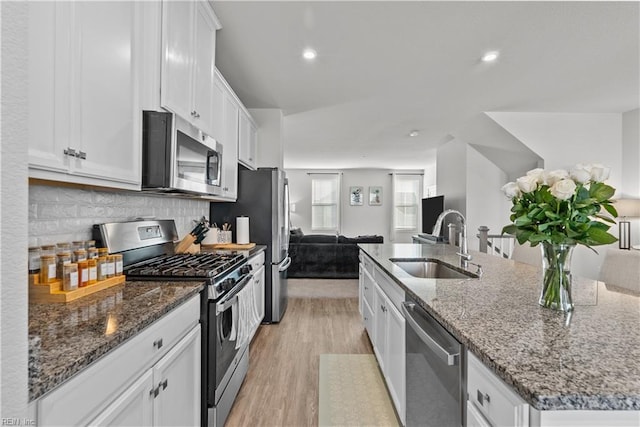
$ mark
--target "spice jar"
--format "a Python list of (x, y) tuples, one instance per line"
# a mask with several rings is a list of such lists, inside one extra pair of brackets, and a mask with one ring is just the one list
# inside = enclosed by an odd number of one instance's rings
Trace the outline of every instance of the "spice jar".
[(63, 291), (69, 291), (74, 290), (78, 288), (78, 264), (74, 263), (63, 264), (63, 270), (62, 287)]
[(59, 279), (63, 279), (63, 266), (71, 263), (71, 256), (70, 252), (59, 252), (56, 256), (56, 266), (57, 264), (56, 273), (56, 277)]
[(37, 274), (40, 272), (41, 252), (41, 247), (28, 247), (28, 274)]
[(71, 252), (72, 248), (71, 249), (71, 244), (67, 242), (56, 243), (56, 254), (63, 252)]
[(107, 256), (108, 254), (108, 249), (106, 248), (98, 248), (98, 256)]
[(50, 283), (56, 280), (56, 257), (53, 255), (42, 255), (40, 261), (40, 283), (45, 284)]
[(98, 255), (98, 251), (97, 248), (93, 247), (87, 249), (87, 259), (97, 259)]
[(88, 250), (92, 248), (95, 248), (96, 242), (95, 240), (88, 240), (84, 242), (85, 244), (85, 249)]
[(101, 281), (106, 280), (107, 276), (107, 257), (105, 256), (99, 256), (97, 260), (97, 281)]
[(113, 255), (115, 263), (115, 275), (120, 277), (123, 273), (123, 258), (122, 254), (116, 254), (114, 255)]
[(72, 262), (76, 262), (83, 261), (87, 259), (87, 251), (84, 249), (77, 249), (73, 251)]
[(56, 245), (43, 245), (39, 248), (41, 248), (41, 255), (50, 255), (55, 256), (56, 254)]
[(83, 249), (85, 249), (85, 241), (73, 241), (72, 244), (72, 250)]
[(89, 272), (88, 285), (90, 285), (96, 283), (97, 279), (97, 265), (98, 261), (97, 258), (91, 258), (87, 260), (88, 266), (88, 274)]
[(83, 261), (78, 261), (78, 286), (80, 287), (84, 287), (88, 285), (89, 277), (89, 272), (88, 261), (86, 260), (81, 260)]
[(106, 257), (108, 259), (106, 260), (107, 266), (107, 278), (111, 278), (115, 276), (115, 259), (114, 255), (110, 255)]

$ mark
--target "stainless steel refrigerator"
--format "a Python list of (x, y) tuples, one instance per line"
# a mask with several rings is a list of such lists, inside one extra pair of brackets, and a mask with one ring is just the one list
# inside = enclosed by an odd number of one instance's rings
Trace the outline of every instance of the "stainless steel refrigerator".
[(281, 320), (285, 312), (288, 300), (287, 289), (287, 269), (291, 263), (291, 259), (288, 254), (289, 238), (289, 194), (288, 183), (285, 172), (276, 168), (259, 168), (254, 171), (241, 167), (238, 173), (238, 192), (237, 203), (211, 203), (210, 220), (220, 225), (228, 221), (232, 226), (233, 241), (236, 242), (235, 226), (237, 216), (249, 216), (250, 241), (260, 245), (267, 245), (265, 261), (265, 314), (264, 323), (276, 323)]

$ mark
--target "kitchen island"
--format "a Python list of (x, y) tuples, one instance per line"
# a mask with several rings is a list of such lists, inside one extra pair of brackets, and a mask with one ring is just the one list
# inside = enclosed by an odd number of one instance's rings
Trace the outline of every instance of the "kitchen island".
[[(389, 259), (434, 258), (454, 266), (461, 266), (455, 248), (447, 245), (387, 244), (359, 244), (361, 248), (381, 270), (460, 341), (464, 346), (533, 408), (539, 411), (630, 411), (634, 418), (640, 409), (640, 295), (593, 280), (574, 278), (573, 292), (575, 308), (570, 315), (546, 309), (538, 305), (540, 286), (540, 268), (473, 251), (473, 262), (482, 265), (483, 275), (478, 279), (430, 279), (413, 277)], [(474, 273), (478, 267), (470, 265), (468, 269)]]

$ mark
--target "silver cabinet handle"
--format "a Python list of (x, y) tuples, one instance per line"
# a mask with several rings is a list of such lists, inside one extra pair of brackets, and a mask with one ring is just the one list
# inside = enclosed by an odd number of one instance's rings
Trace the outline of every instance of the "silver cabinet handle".
[(490, 396), (487, 394), (483, 393), (479, 390), (477, 390), (477, 400), (480, 404), (484, 406), (484, 405), (485, 400), (488, 404), (490, 401)]
[(76, 150), (70, 147), (67, 148), (63, 150), (65, 151), (63, 151), (65, 155), (75, 157), (77, 156), (77, 154)]
[(162, 389), (165, 390), (166, 390), (166, 389), (168, 385), (168, 381), (166, 378), (163, 382), (159, 383), (159, 386), (158, 387), (162, 386)]
[(152, 388), (150, 392), (150, 396), (153, 396), (151, 397), (156, 398), (158, 396), (159, 392), (159, 387), (155, 388)]
[(159, 350), (163, 345), (163, 339), (161, 338), (159, 339), (158, 339), (153, 342), (153, 347), (155, 348), (156, 346)]
[(76, 154), (76, 158), (77, 157), (81, 159), (86, 159), (87, 157), (86, 152), (80, 151), (79, 150)]

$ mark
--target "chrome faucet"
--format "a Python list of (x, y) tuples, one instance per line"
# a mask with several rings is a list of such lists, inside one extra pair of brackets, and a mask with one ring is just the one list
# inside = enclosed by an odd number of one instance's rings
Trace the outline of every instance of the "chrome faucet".
[(456, 254), (461, 257), (461, 263), (464, 264), (472, 259), (471, 255), (468, 252), (467, 232), (466, 225), (466, 220), (463, 214), (457, 210), (447, 209), (441, 213), (437, 219), (432, 232), (432, 236), (439, 237), (442, 227), (443, 222), (446, 216), (450, 214), (455, 214), (460, 218), (462, 229), (461, 237), (460, 242), (460, 251)]

